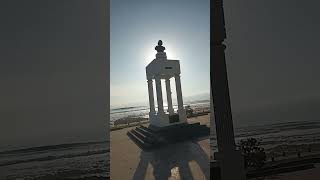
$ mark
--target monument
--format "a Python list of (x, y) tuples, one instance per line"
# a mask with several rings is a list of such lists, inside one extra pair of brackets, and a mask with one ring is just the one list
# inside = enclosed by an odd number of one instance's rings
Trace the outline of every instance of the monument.
[[(150, 150), (157, 147), (163, 146), (180, 141), (188, 140), (194, 138), (205, 136), (209, 136), (210, 132), (210, 128), (199, 123), (188, 123), (187, 120), (186, 111), (183, 105), (183, 100), (180, 76), (181, 73), (179, 60), (173, 60), (167, 59), (164, 46), (162, 46), (162, 42), (160, 39), (155, 49), (157, 51), (156, 56), (146, 67), (146, 76), (147, 78), (150, 110), (149, 115), (149, 126), (144, 126), (142, 125), (128, 131), (127, 135), (142, 149), (146, 150)], [(172, 102), (170, 81), (171, 79), (175, 80), (178, 107), (176, 112), (174, 109)], [(164, 109), (161, 79), (165, 80), (166, 94), (168, 107), (166, 113)], [(156, 112), (153, 87), (153, 80), (155, 81), (157, 102), (158, 106)]]
[[(183, 105), (183, 101), (181, 85), (180, 74), (180, 65), (179, 60), (173, 60), (167, 59), (166, 53), (163, 51), (166, 49), (162, 45), (162, 41), (159, 39), (158, 44), (155, 48), (157, 52), (156, 57), (151, 63), (147, 65), (146, 69), (146, 73), (148, 85), (149, 101), (150, 109), (149, 116), (150, 126), (157, 127), (159, 128), (181, 123), (186, 123), (186, 112)], [(177, 100), (178, 108), (177, 112), (174, 112), (172, 101), (170, 81), (171, 78), (174, 78), (176, 87)], [(163, 78), (165, 81), (166, 89), (166, 93), (168, 108), (167, 113), (164, 111), (162, 90), (161, 81)], [(158, 107), (156, 112), (155, 108), (153, 87), (153, 79), (155, 80), (157, 101)]]
[[(240, 151), (236, 149), (234, 134), (230, 101), (228, 82), (225, 55), (224, 51), (226, 47), (223, 43), (226, 37), (224, 13), (223, 8), (223, 4), (222, 0), (214, 0), (211, 4), (211, 27), (212, 31), (211, 36), (211, 47), (213, 51), (211, 58), (211, 80), (213, 100), (217, 139), (218, 151), (214, 156), (217, 161), (220, 168), (221, 179), (224, 180), (245, 180), (246, 176), (244, 166), (244, 160), (242, 156)], [(214, 173), (212, 176), (215, 177)]]

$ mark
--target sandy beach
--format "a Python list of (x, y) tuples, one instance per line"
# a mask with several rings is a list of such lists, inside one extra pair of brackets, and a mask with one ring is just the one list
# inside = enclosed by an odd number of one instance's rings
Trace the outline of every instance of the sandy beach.
[[(188, 141), (175, 144), (148, 152), (143, 151), (126, 135), (127, 131), (135, 127), (130, 127), (110, 132), (110, 152), (111, 156), (110, 176), (112, 180), (123, 180), (132, 179), (139, 180), (146, 179), (150, 180), (155, 179), (168, 179), (172, 180), (189, 179), (191, 180), (196, 179), (209, 179), (210, 175), (210, 170), (209, 163), (210, 153), (209, 136), (195, 141)], [(205, 115), (188, 119), (189, 122), (198, 122), (209, 125), (209, 115)]]
[(315, 167), (315, 168), (305, 170), (297, 171), (289, 173), (285, 173), (281, 174), (276, 177), (279, 180), (319, 180), (320, 178), (320, 164), (316, 164)]

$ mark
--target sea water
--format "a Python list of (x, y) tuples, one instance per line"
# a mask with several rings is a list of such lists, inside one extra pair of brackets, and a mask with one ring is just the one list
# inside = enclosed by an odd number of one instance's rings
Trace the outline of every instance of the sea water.
[(66, 144), (47, 146), (15, 150), (0, 152), (0, 179), (57, 179), (61, 178), (78, 179), (106, 179), (109, 175), (109, 162), (106, 160), (109, 159), (109, 142), (93, 142), (89, 143), (84, 143)]

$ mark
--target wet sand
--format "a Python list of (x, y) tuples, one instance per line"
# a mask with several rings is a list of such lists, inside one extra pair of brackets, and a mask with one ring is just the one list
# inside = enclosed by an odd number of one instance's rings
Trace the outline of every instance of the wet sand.
[(316, 164), (315, 167), (315, 168), (304, 170), (288, 173), (286, 173), (278, 175), (278, 180), (319, 180), (320, 178), (320, 164)]
[[(210, 151), (209, 136), (195, 141), (188, 141), (175, 144), (148, 152), (143, 151), (126, 135), (127, 131), (135, 127), (130, 127), (110, 132), (110, 152), (111, 156), (110, 169), (110, 176), (111, 180), (119, 180), (128, 179), (141, 180), (145, 179), (149, 180), (156, 179), (168, 179), (172, 180), (187, 179), (193, 180), (194, 179), (205, 179), (209, 180), (210, 175), (209, 158)], [(209, 115), (205, 115), (188, 119), (189, 122), (198, 122), (209, 125)]]

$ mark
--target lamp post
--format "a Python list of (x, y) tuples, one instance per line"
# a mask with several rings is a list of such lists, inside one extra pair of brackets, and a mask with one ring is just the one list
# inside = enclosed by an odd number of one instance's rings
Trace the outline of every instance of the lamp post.
[(223, 8), (223, 0), (213, 0), (210, 5), (211, 21), (211, 27), (210, 43), (212, 51), (211, 54), (211, 82), (214, 110), (214, 115), (216, 128), (218, 151), (215, 156), (221, 170), (221, 176), (222, 180), (245, 180), (246, 178), (243, 159), (241, 152), (236, 149), (234, 137), (234, 133), (230, 101), (228, 82), (225, 55), (225, 50), (226, 46), (222, 43), (226, 37), (224, 13)]

